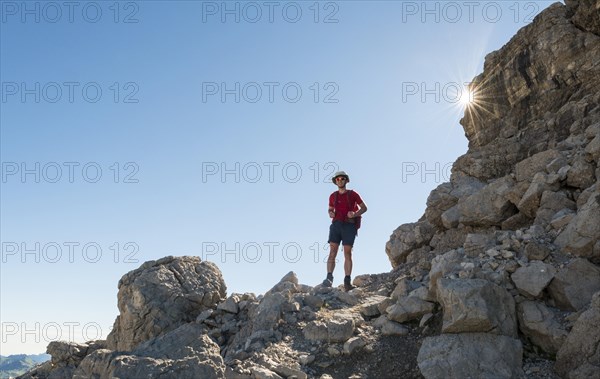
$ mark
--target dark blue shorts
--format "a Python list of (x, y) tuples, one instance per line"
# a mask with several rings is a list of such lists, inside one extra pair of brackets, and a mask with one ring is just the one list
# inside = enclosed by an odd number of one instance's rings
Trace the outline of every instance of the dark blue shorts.
[(335, 221), (330, 225), (329, 238), (328, 243), (333, 243), (340, 244), (340, 240), (344, 246), (345, 245), (353, 246), (355, 238), (357, 234), (357, 230), (355, 224), (339, 221)]

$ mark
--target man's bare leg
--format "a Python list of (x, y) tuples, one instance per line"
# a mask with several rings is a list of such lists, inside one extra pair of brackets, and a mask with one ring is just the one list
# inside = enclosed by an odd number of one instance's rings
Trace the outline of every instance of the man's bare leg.
[(348, 245), (344, 245), (343, 247), (345, 260), (344, 265), (345, 276), (344, 281), (344, 288), (346, 292), (354, 288), (351, 283), (351, 276), (353, 264), (352, 259), (352, 246)]
[(339, 243), (330, 243), (330, 253), (327, 262), (327, 278), (323, 282), (323, 286), (327, 287), (331, 287), (333, 282), (333, 272), (335, 268), (337, 253), (339, 249)]

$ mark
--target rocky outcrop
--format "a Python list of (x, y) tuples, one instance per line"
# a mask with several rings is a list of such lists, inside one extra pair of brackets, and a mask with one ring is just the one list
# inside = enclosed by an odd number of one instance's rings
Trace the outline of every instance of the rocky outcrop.
[(167, 257), (156, 261), (145, 262), (140, 268), (125, 275), (119, 282), (118, 305), (120, 312), (107, 339), (108, 349), (120, 351), (130, 351), (139, 344), (194, 320), (202, 311), (214, 308), (226, 295), (226, 287), (220, 271), (214, 263), (202, 261), (196, 257), (185, 257), (181, 258)]
[[(424, 284), (443, 315), (440, 331), (424, 343), (418, 358), (421, 371), (426, 378), (465, 377), (486, 377), (486, 372), (452, 357), (470, 356), (472, 350), (461, 339), (482, 332), (481, 340), (491, 340), (499, 335), (516, 338), (518, 328), (525, 350), (552, 360), (576, 331), (571, 327), (578, 314), (589, 307), (593, 294), (599, 290), (600, 232), (600, 65), (600, 2), (596, 0), (573, 0), (551, 5), (520, 31), (503, 48), (486, 56), (483, 72), (473, 80), (474, 102), (466, 109), (462, 124), (469, 142), (469, 150), (454, 163), (450, 182), (439, 185), (429, 196), (424, 216), (416, 223), (401, 225), (391, 236), (386, 250), (393, 268), (400, 269), (411, 264), (411, 277)], [(568, 367), (568, 363), (559, 359), (563, 377), (587, 377), (596, 363), (592, 357)], [(598, 346), (598, 336), (591, 332), (585, 347), (591, 351)], [(484, 346), (501, 356), (501, 348), (490, 343)], [(523, 373), (505, 371), (500, 377), (517, 377)], [(466, 371), (449, 374), (456, 366)], [(426, 238), (420, 236), (425, 224)]]

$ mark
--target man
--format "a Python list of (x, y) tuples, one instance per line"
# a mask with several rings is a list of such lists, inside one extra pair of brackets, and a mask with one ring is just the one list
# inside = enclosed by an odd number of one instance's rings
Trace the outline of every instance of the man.
[(330, 226), (329, 236), (330, 252), (327, 263), (327, 278), (323, 281), (323, 286), (331, 287), (333, 283), (333, 273), (335, 266), (335, 260), (339, 249), (340, 241), (343, 246), (345, 260), (344, 265), (345, 276), (344, 281), (344, 290), (348, 291), (354, 288), (351, 283), (352, 261), (352, 249), (357, 232), (356, 222), (358, 217), (367, 212), (367, 207), (361, 198), (359, 194), (352, 190), (347, 190), (346, 186), (349, 181), (349, 177), (343, 170), (335, 173), (332, 179), (333, 183), (337, 185), (338, 189), (330, 195), (328, 213), (333, 222)]

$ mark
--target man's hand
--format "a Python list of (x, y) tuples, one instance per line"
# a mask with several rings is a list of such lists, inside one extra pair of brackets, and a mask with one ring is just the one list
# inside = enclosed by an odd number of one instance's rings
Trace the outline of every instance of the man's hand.
[(354, 218), (356, 215), (356, 213), (352, 211), (349, 211), (347, 215), (348, 218)]
[(333, 210), (329, 210), (329, 216), (330, 218), (334, 218), (335, 216), (335, 214)]

